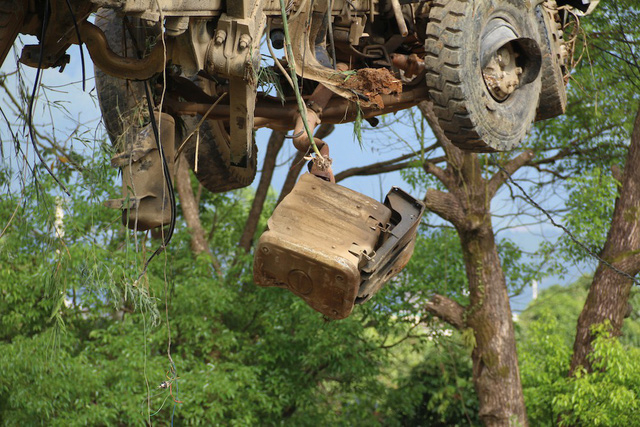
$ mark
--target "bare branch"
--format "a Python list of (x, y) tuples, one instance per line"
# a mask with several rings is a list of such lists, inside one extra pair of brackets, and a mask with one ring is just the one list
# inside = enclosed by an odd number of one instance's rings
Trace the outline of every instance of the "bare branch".
[(442, 218), (450, 222), (455, 226), (462, 225), (464, 218), (464, 212), (459, 202), (452, 194), (433, 189), (428, 189), (424, 199), (427, 209), (435, 213)]
[(444, 296), (437, 294), (436, 293), (425, 306), (426, 310), (430, 313), (449, 324), (458, 330), (466, 328), (464, 317), (465, 308), (456, 302)]
[(510, 175), (512, 175), (519, 169), (530, 161), (534, 156), (533, 151), (527, 150), (509, 161), (507, 164), (503, 166), (504, 171), (502, 170), (497, 171), (490, 179), (488, 185), (488, 198), (492, 199), (500, 187), (506, 182)]
[(292, 164), (288, 172), (278, 198), (277, 205), (281, 202), (284, 197), (290, 193), (294, 186), (301, 171), (305, 164), (304, 158), (306, 154), (298, 151), (292, 162)]
[(190, 246), (193, 253), (196, 256), (203, 253), (207, 253), (211, 258), (213, 267), (218, 275), (221, 275), (221, 267), (218, 261), (214, 257), (212, 253), (205, 237), (205, 233), (200, 220), (198, 208), (191, 185), (191, 180), (188, 166), (183, 156), (179, 156), (176, 167), (176, 188), (178, 192), (181, 207), (185, 221), (190, 230)]
[(322, 123), (317, 129), (314, 135), (314, 138), (317, 138), (323, 140), (327, 137), (333, 132), (335, 128), (335, 124), (330, 124)]
[(365, 176), (372, 175), (400, 170), (410, 166), (412, 162), (402, 162), (405, 160), (415, 157), (418, 153), (409, 153), (392, 159), (364, 166), (347, 169), (339, 173), (335, 176), (336, 182), (340, 181), (353, 176)]
[(272, 131), (268, 144), (259, 184), (255, 194), (249, 214), (238, 246), (246, 252), (250, 250), (258, 225), (271, 182), (278, 154), (283, 145), (284, 141), (285, 133), (280, 131)]
[(424, 101), (417, 105), (422, 113), (437, 139), (445, 151), (445, 152), (450, 160), (450, 164), (456, 168), (460, 168), (462, 161), (462, 154), (461, 150), (454, 146), (445, 134), (439, 124), (433, 108), (433, 102)]

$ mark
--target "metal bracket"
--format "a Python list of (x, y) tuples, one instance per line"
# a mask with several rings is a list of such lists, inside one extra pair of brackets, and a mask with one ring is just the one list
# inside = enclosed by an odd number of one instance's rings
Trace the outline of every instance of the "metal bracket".
[(424, 203), (414, 198), (410, 195), (397, 187), (393, 187), (386, 197), (384, 204), (392, 210), (388, 231), (383, 232), (381, 245), (376, 249), (375, 253), (366, 265), (360, 269), (361, 281), (356, 304), (361, 304), (369, 300), (381, 287), (404, 267), (412, 255), (416, 232), (425, 208)]
[(261, 35), (266, 25), (266, 17), (263, 12), (263, 1), (257, 0), (240, 0), (228, 3), (227, 12), (220, 17), (214, 39), (209, 43), (205, 60), (205, 68), (208, 73), (225, 77), (229, 79), (230, 94), (230, 115), (231, 163), (241, 167), (248, 167), (253, 143), (254, 115), (257, 87), (257, 71), (260, 65), (260, 41)]

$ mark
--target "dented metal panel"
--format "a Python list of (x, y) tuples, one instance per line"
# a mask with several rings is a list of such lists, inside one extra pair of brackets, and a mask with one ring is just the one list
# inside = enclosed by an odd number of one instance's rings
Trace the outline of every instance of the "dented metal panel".
[[(171, 207), (167, 182), (164, 172), (162, 159), (152, 129), (153, 125), (149, 124), (139, 131), (133, 130), (136, 134), (125, 148), (124, 152), (116, 154), (112, 159), (112, 166), (122, 168), (122, 198), (107, 200), (105, 206), (122, 210), (122, 221), (128, 228), (140, 231), (163, 226), (169, 224), (171, 217)], [(159, 124), (159, 134), (169, 172), (173, 175), (175, 150), (175, 119), (170, 115), (156, 113), (155, 117)]]
[(346, 318), (352, 311), (361, 281), (359, 268), (364, 266), (372, 255), (382, 230), (391, 218), (391, 211), (382, 204), (366, 196), (336, 184), (332, 184), (310, 174), (304, 174), (292, 191), (278, 206), (268, 223), (268, 230), (261, 237), (257, 246), (254, 264), (254, 279), (257, 285), (287, 288), (303, 299), (314, 309), (333, 319)]
[(391, 209), (392, 215), (388, 227), (384, 230), (380, 245), (376, 248), (376, 252), (361, 269), (361, 283), (356, 303), (361, 304), (369, 300), (385, 284), (405, 267), (412, 255), (415, 244), (415, 237), (420, 221), (425, 209), (424, 203), (414, 198), (410, 195), (397, 187), (393, 187), (386, 197), (384, 205)]

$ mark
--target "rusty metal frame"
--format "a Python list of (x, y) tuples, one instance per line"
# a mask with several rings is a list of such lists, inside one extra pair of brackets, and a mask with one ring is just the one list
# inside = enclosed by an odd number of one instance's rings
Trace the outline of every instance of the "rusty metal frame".
[[(294, 128), (298, 110), (295, 100), (289, 100), (283, 105), (280, 99), (268, 95), (260, 94), (256, 99), (254, 114), (255, 118), (255, 128), (266, 127), (279, 130), (289, 130)], [(398, 111), (412, 107), (429, 98), (426, 86), (419, 85), (408, 91), (397, 94), (380, 95), (385, 107), (381, 109), (370, 107), (361, 107), (360, 111), (363, 118), (369, 118)], [(216, 99), (211, 97), (211, 102), (184, 102), (174, 98), (167, 98), (164, 105), (174, 114), (195, 115), (206, 115), (213, 120), (229, 120), (229, 104), (221, 103), (211, 108)], [(358, 115), (358, 105), (354, 102), (338, 97), (332, 97), (322, 111), (322, 123), (337, 124), (354, 121)]]

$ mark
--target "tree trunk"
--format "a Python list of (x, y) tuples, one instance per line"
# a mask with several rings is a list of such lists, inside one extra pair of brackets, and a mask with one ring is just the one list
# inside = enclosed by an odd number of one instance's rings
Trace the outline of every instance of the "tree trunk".
[[(447, 186), (450, 192), (446, 193), (430, 189), (425, 198), (426, 206), (435, 213), (454, 224), (458, 232), (464, 257), (471, 302), (462, 315), (463, 325), (474, 330), (475, 344), (472, 354), (473, 370), (473, 380), (480, 404), (479, 416), (485, 426), (495, 426), (528, 425), (518, 365), (514, 331), (506, 281), (501, 265), (491, 223), (489, 188), (490, 182), (481, 177), (480, 164), (476, 155), (456, 153), (453, 157), (461, 158), (461, 163), (443, 170), (433, 165), (426, 167)], [(428, 310), (437, 315), (445, 305), (440, 300), (436, 305), (427, 306)], [(459, 321), (452, 322), (446, 317), (440, 317), (459, 328)]]
[[(501, 170), (489, 179), (483, 177), (480, 161), (476, 154), (464, 153), (452, 145), (440, 130), (431, 107), (428, 103), (421, 103), (420, 108), (445, 151), (448, 165), (443, 169), (428, 161), (424, 163), (424, 170), (438, 179), (448, 191), (428, 190), (425, 200), (426, 207), (454, 225), (458, 233), (464, 258), (470, 294), (470, 305), (465, 308), (460, 320), (459, 308), (454, 304), (444, 304), (440, 295), (433, 299), (426, 309), (438, 316), (439, 311), (447, 316), (440, 316), (455, 327), (467, 327), (473, 329), (475, 344), (472, 354), (473, 370), (473, 380), (480, 404), (479, 416), (485, 426), (528, 426), (517, 357), (514, 329), (505, 276), (500, 261), (491, 221), (490, 205), (492, 198), (508, 177)], [(503, 166), (511, 174), (527, 163), (532, 157), (532, 153), (524, 152)]]
[(514, 330), (505, 277), (502, 269), (489, 218), (486, 223), (476, 230), (459, 229), (470, 293), (470, 304), (466, 311), (466, 325), (473, 329), (476, 342), (472, 353), (473, 371), (473, 380), (480, 404), (479, 416), (485, 426), (496, 426), (527, 425), (526, 413), (517, 358)]
[(289, 194), (295, 185), (300, 174), (306, 163), (304, 158), (306, 153), (297, 152), (293, 160), (282, 187), (278, 198), (277, 203), (278, 204)]
[(283, 145), (285, 133), (278, 131), (272, 131), (268, 144), (260, 179), (252, 204), (242, 235), (238, 246), (248, 253), (252, 245), (259, 221), (272, 179), (278, 154)]
[(205, 252), (210, 253), (210, 251), (200, 219), (198, 205), (195, 199), (191, 185), (191, 181), (189, 172), (189, 168), (186, 161), (182, 155), (178, 159), (176, 167), (176, 188), (178, 192), (181, 207), (185, 221), (190, 230), (190, 246), (194, 256)]
[[(634, 276), (640, 272), (640, 108), (636, 117), (627, 160), (621, 182), (621, 190), (616, 202), (612, 221), (601, 257), (616, 268), (630, 276)], [(616, 336), (620, 335), (624, 318), (627, 312), (628, 301), (633, 281), (628, 277), (600, 262), (596, 270), (585, 305), (579, 317), (571, 365), (571, 374), (581, 365), (590, 371), (592, 366), (588, 356), (592, 349), (591, 345), (594, 337), (591, 333), (591, 327), (609, 320), (611, 327), (611, 335)]]

